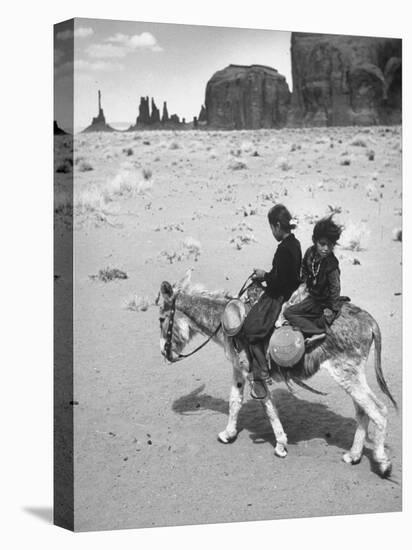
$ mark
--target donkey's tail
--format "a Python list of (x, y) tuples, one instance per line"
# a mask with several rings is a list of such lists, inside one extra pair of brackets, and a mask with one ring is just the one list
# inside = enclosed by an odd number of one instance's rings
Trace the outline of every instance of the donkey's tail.
[(379, 326), (375, 320), (373, 320), (372, 328), (374, 344), (375, 349), (374, 352), (374, 363), (375, 373), (377, 380), (379, 386), (381, 390), (390, 400), (394, 406), (398, 412), (398, 406), (395, 400), (390, 392), (384, 377), (382, 369), (381, 360), (381, 351), (382, 343), (381, 332)]

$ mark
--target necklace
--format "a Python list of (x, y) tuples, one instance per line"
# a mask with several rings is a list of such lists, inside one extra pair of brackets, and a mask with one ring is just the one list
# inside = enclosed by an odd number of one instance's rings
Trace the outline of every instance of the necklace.
[(317, 269), (316, 266), (315, 268), (316, 262), (314, 257), (312, 260), (312, 267), (313, 285), (315, 286), (317, 283), (317, 277), (319, 273), (321, 264), (321, 260), (320, 259), (317, 265)]

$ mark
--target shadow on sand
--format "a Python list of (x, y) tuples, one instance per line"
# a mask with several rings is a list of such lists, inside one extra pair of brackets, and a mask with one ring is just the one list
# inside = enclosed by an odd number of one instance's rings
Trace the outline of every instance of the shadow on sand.
[[(334, 412), (321, 402), (313, 402), (302, 399), (283, 389), (277, 389), (272, 392), (272, 397), (277, 407), (281, 421), (288, 437), (288, 444), (291, 445), (314, 439), (322, 439), (330, 446), (335, 446), (343, 451), (349, 450), (352, 444), (356, 426), (355, 418), (345, 417)], [(275, 448), (276, 441), (272, 429), (261, 404), (255, 400), (247, 400), (243, 405), (239, 414), (238, 425), (239, 431), (248, 430), (250, 439), (256, 444), (270, 443)], [(200, 414), (202, 410), (208, 410), (226, 415), (228, 415), (229, 404), (227, 400), (216, 398), (204, 392), (205, 387), (204, 383), (188, 394), (180, 397), (173, 402), (172, 410), (180, 415)], [(363, 455), (370, 461), (370, 468), (372, 472), (379, 474), (371, 449), (365, 446)], [(397, 483), (393, 478), (389, 478), (392, 482)]]
[[(356, 426), (355, 418), (347, 418), (335, 413), (321, 402), (312, 402), (297, 397), (285, 389), (277, 389), (272, 392), (272, 396), (277, 407), (283, 425), (288, 437), (289, 444), (295, 444), (313, 439), (324, 439), (327, 443), (345, 450), (350, 448)], [(243, 405), (239, 415), (238, 425), (239, 431), (246, 430), (254, 443), (263, 443), (267, 442), (274, 446), (275, 439), (269, 422), (260, 403), (254, 400), (248, 400)], [(228, 401), (220, 398), (216, 398), (204, 392), (205, 385), (201, 385), (190, 393), (175, 400), (172, 406), (173, 411), (181, 415), (199, 413), (203, 410), (209, 410), (227, 415), (229, 406)]]

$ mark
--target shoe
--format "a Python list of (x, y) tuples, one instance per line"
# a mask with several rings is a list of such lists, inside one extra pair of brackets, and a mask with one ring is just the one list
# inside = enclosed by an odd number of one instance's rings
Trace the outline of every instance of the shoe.
[(262, 380), (253, 380), (251, 381), (250, 382), (250, 394), (253, 399), (261, 400), (267, 397), (267, 390), (265, 384)]

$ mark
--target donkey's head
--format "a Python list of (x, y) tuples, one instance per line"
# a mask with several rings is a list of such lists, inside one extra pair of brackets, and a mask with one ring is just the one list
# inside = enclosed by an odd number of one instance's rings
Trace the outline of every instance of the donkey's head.
[(191, 270), (189, 270), (183, 280), (173, 286), (167, 281), (162, 282), (159, 295), (159, 311), (160, 333), (160, 349), (163, 356), (170, 362), (176, 361), (186, 344), (190, 341), (194, 334), (194, 331), (186, 315), (176, 308), (176, 299), (178, 292), (184, 289), (190, 280)]

